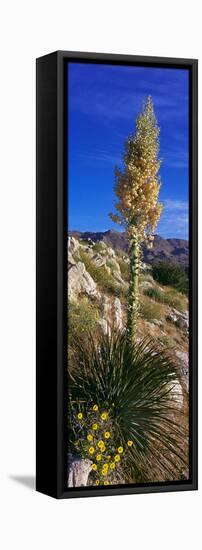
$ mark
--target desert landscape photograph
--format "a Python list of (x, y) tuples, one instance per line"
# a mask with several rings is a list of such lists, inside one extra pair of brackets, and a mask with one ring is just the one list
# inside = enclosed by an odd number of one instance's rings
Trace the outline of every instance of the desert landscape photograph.
[(68, 406), (66, 413), (67, 432), (66, 451), (68, 458), (67, 487), (97, 487), (181, 482), (189, 479), (189, 89), (188, 70), (181, 68), (168, 68), (134, 65), (122, 66), (117, 64), (70, 62), (68, 66), (67, 91), (68, 131), (68, 163), (67, 186), (68, 204), (67, 227), (67, 383)]

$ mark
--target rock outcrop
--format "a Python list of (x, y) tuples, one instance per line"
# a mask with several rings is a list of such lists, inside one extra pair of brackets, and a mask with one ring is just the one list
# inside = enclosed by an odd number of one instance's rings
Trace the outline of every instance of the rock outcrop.
[(111, 299), (107, 296), (103, 295), (101, 299), (101, 319), (99, 320), (99, 324), (104, 334), (111, 333), (112, 328), (121, 331), (124, 329), (123, 316), (123, 312), (120, 300), (117, 298)]
[[(101, 318), (98, 320), (98, 324), (103, 332), (105, 334), (110, 333), (112, 328), (112, 327), (121, 330), (123, 329), (123, 315), (121, 303), (118, 297), (111, 298), (103, 293), (99, 292), (97, 285), (87, 270), (83, 262), (79, 260), (80, 257), (79, 252), (81, 249), (90, 254), (91, 260), (94, 265), (99, 268), (104, 266), (109, 275), (113, 274), (113, 277), (116, 283), (125, 287), (125, 283), (122, 278), (119, 265), (114, 251), (103, 242), (101, 246), (101, 253), (98, 252), (94, 253), (92, 248), (92, 244), (86, 245), (81, 244), (78, 240), (71, 236), (68, 239), (68, 300), (75, 301), (79, 300), (79, 296), (84, 294), (90, 298), (95, 298), (99, 301), (100, 305)], [(75, 261), (74, 255), (77, 255), (77, 261)], [(110, 267), (106, 263), (110, 261)]]
[(183, 404), (183, 389), (181, 384), (180, 381), (179, 381), (174, 384), (175, 385), (170, 385), (170, 392), (175, 401), (175, 404), (176, 408), (180, 410), (182, 408)]
[(95, 297), (99, 298), (100, 295), (97, 289), (97, 285), (87, 271), (84, 264), (81, 262), (77, 263), (71, 264), (70, 263), (68, 273), (68, 298), (71, 300), (76, 300), (81, 293), (85, 293), (88, 297)]
[(168, 321), (174, 324), (181, 329), (187, 333), (188, 333), (189, 327), (189, 320), (188, 311), (183, 312), (179, 312), (179, 311), (173, 308), (170, 308), (170, 311), (168, 315), (167, 316), (167, 321)]
[(175, 350), (175, 355), (177, 359), (181, 373), (182, 379), (188, 391), (189, 385), (189, 356), (188, 352), (184, 352), (180, 350)]
[(92, 460), (71, 458), (69, 456), (68, 461), (68, 486), (69, 488), (74, 487), (78, 487), (87, 486), (88, 484), (88, 478), (91, 470), (92, 464)]

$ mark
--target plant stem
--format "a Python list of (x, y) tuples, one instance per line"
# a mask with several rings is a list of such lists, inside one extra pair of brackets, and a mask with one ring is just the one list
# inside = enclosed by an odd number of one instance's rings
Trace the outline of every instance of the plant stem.
[(127, 324), (128, 340), (129, 342), (134, 341), (136, 333), (138, 313), (139, 311), (139, 281), (140, 259), (140, 246), (138, 237), (137, 232), (134, 232), (132, 236), (130, 236), (129, 241), (130, 268), (129, 273), (129, 283), (128, 306), (128, 317)]

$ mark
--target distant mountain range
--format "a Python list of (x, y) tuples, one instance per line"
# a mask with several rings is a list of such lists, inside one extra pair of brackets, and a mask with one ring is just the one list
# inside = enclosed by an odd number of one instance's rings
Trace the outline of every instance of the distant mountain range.
[[(189, 257), (189, 244), (187, 240), (174, 238), (170, 239), (165, 239), (155, 234), (153, 244), (153, 249), (150, 250), (143, 244), (143, 261), (147, 263), (156, 263), (159, 261), (171, 261), (186, 266), (188, 265)], [(99, 241), (103, 241), (110, 246), (116, 251), (120, 250), (127, 252), (128, 246), (126, 232), (118, 232), (114, 230), (109, 230), (105, 232), (91, 232), (69, 231), (69, 235), (73, 236), (79, 239), (86, 240), (90, 239), (95, 242)]]

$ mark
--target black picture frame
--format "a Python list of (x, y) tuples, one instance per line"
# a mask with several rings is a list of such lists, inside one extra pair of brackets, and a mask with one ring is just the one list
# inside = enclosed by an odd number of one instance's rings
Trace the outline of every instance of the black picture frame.
[[(58, 51), (37, 59), (36, 66), (36, 100), (37, 104), (36, 121), (36, 184), (37, 230), (36, 236), (37, 252), (36, 286), (37, 297), (36, 334), (37, 341), (36, 358), (36, 490), (56, 498), (62, 498), (145, 493), (186, 490), (196, 490), (198, 486), (198, 405), (197, 401), (198, 385), (197, 337), (198, 325), (198, 289), (197, 218), (198, 200), (197, 196), (198, 170), (198, 61), (194, 59), (182, 59), (94, 53), (87, 53)], [(67, 284), (66, 280), (67, 262), (66, 238), (67, 202), (67, 172), (68, 168), (67, 149), (67, 120), (68, 114), (66, 104), (67, 93), (65, 72), (68, 61), (72, 61), (160, 67), (189, 68), (189, 100), (190, 104), (189, 145), (190, 156), (189, 171), (189, 184), (190, 284), (190, 478), (186, 481), (120, 486), (96, 487), (65, 489), (67, 469), (65, 440), (67, 432), (65, 408), (67, 404), (66, 387), (67, 319)]]

